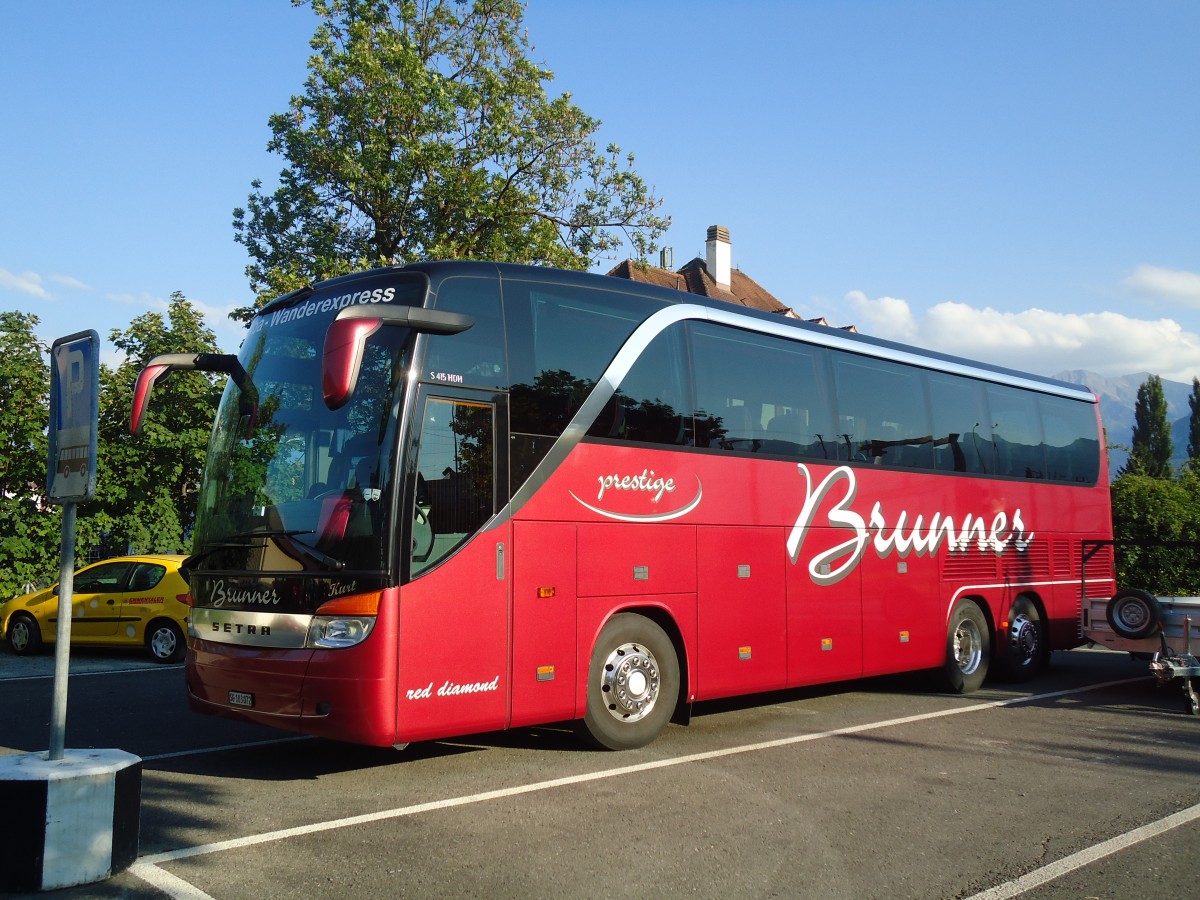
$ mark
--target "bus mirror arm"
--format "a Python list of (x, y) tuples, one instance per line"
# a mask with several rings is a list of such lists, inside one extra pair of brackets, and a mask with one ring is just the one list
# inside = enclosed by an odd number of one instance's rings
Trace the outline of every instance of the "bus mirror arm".
[(230, 376), (241, 391), (239, 409), (241, 416), (248, 419), (247, 431), (253, 429), (257, 413), (258, 403), (257, 390), (238, 358), (233, 354), (187, 353), (161, 354), (151, 359), (139, 374), (135, 387), (130, 423), (130, 432), (135, 435), (140, 434), (153, 388), (174, 370), (185, 370), (224, 373)]
[(339, 312), (327, 330), (322, 359), (322, 391), (327, 408), (334, 411), (344, 405), (353, 393), (359, 376), (366, 339), (381, 327), (405, 327), (417, 332), (442, 335), (457, 334), (474, 326), (474, 317), (464, 314), (419, 307), (366, 304), (348, 307)]

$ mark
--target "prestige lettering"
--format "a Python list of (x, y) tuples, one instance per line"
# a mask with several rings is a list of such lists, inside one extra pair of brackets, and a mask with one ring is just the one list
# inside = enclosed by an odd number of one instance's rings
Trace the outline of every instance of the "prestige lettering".
[(835, 584), (855, 569), (871, 543), (880, 559), (896, 553), (902, 558), (913, 552), (918, 556), (935, 555), (944, 543), (951, 552), (966, 552), (974, 543), (982, 553), (991, 550), (999, 556), (1011, 546), (1024, 553), (1036, 535), (1027, 531), (1019, 507), (1010, 517), (1003, 511), (996, 513), (988, 525), (983, 517), (965, 514), (958, 529), (953, 517), (936, 511), (927, 523), (919, 513), (909, 527), (909, 511), (901, 510), (890, 525), (881, 501), (875, 501), (867, 520), (851, 508), (856, 498), (858, 488), (854, 470), (845, 466), (837, 467), (815, 486), (807, 465), (798, 464), (798, 469), (805, 481), (805, 501), (787, 540), (788, 553), (793, 564), (798, 563), (803, 544), (822, 504), (842, 484), (842, 493), (826, 514), (828, 525), (835, 530), (849, 533), (846, 539), (813, 557), (808, 563), (808, 572), (813, 582), (819, 585)]
[(644, 469), (640, 475), (607, 475), (598, 477), (599, 489), (597, 500), (602, 500), (607, 490), (626, 491), (637, 491), (655, 494), (651, 502), (658, 503), (664, 493), (673, 493), (676, 488), (673, 478), (656, 476), (654, 470)]

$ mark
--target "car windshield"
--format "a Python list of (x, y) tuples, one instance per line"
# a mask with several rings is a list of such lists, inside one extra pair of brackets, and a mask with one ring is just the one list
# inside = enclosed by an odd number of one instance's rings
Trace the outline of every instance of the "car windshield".
[(338, 309), (360, 297), (380, 296), (379, 283), (395, 288), (387, 293), (395, 303), (421, 303), (424, 287), (393, 275), (308, 295), (293, 305), (265, 309), (255, 320), (239, 356), (257, 395), (257, 405), (230, 379), (218, 410), (201, 490), (191, 568), (197, 570), (271, 573), (381, 571), (387, 567), (384, 509), (391, 501), (395, 429), (412, 350), (412, 331), (399, 327), (381, 327), (366, 341), (357, 388), (348, 402), (331, 412), (322, 397), (322, 353), (326, 332)]

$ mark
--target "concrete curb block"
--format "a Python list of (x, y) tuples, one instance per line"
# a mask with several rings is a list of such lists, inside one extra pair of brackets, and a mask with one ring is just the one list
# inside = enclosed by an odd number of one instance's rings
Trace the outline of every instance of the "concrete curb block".
[(108, 749), (67, 750), (61, 760), (49, 761), (46, 753), (25, 753), (0, 757), (0, 892), (45, 891), (100, 881), (130, 866), (137, 858), (139, 838), (142, 759), (124, 751)]

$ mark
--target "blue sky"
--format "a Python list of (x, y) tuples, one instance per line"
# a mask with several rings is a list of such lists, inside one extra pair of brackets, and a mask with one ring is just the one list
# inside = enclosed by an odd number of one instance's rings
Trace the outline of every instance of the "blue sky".
[[(570, 91), (581, 109), (604, 122), (598, 138), (636, 153), (636, 168), (664, 199), (676, 267), (702, 253), (706, 228), (719, 223), (731, 230), (734, 264), (800, 313), (882, 336), (1043, 373), (1085, 368), (1108, 376), (1147, 371), (1186, 381), (1200, 375), (1200, 8), (1190, 0), (1126, 2), (820, 2), (680, 0), (531, 0), (526, 18), (534, 58), (556, 73), (550, 92)], [(244, 204), (254, 177), (270, 181), (284, 163), (266, 152), (269, 117), (302, 90), (314, 18), (284, 0), (105, 1), (5, 3), (0, 55), (0, 308), (38, 313), (45, 339), (93, 327), (104, 337), (180, 291), (204, 310), (227, 350), (241, 339), (226, 311), (250, 301), (244, 249), (233, 241), (231, 209)]]

